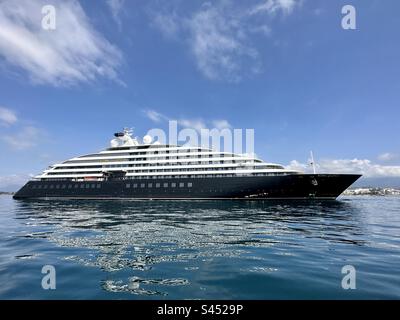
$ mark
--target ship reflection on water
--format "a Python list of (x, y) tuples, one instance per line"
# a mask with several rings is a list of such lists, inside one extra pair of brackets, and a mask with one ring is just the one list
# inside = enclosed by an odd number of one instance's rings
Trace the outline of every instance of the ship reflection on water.
[[(18, 201), (18, 219), (34, 219), (38, 224), (51, 226), (52, 230), (46, 237), (64, 246), (84, 246), (106, 252), (125, 254), (125, 250), (130, 247), (138, 251), (140, 247), (155, 245), (162, 249), (163, 243), (185, 249), (204, 247), (211, 247), (220, 252), (226, 247), (235, 244), (263, 246), (272, 246), (285, 239), (286, 243), (296, 245), (298, 236), (337, 242), (351, 242), (362, 246), (363, 240), (357, 241), (357, 236), (363, 233), (358, 219), (357, 210), (349, 203), (341, 201), (301, 201), (297, 202), (273, 201), (128, 201), (70, 201), (66, 200), (54, 201), (32, 201)], [(153, 261), (137, 265), (138, 268), (149, 268)]]

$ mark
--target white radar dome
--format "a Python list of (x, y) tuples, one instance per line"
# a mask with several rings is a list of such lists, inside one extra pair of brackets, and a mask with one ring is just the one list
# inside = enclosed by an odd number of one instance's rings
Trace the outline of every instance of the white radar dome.
[(143, 138), (143, 143), (146, 144), (151, 144), (152, 140), (152, 137), (148, 135), (145, 135)]

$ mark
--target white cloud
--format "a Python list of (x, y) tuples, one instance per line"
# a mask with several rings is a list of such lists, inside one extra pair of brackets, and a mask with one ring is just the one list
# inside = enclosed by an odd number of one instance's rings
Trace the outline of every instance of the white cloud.
[(212, 123), (214, 127), (220, 130), (226, 128), (230, 128), (232, 127), (230, 123), (226, 120), (213, 120)]
[(286, 14), (290, 14), (293, 10), (295, 6), (299, 4), (301, 2), (298, 0), (267, 0), (255, 6), (250, 10), (250, 14), (256, 14), (263, 13), (274, 14), (280, 11)]
[(56, 7), (56, 30), (44, 30), (41, 25), (42, 15), (41, 10), (43, 5), (47, 5), (49, 1), (41, 0), (6, 0), (0, 2), (0, 55), (8, 64), (25, 71), (32, 82), (57, 86), (71, 85), (83, 82), (92, 82), (101, 77), (118, 81), (117, 70), (122, 60), (122, 55), (119, 50), (94, 29), (78, 1), (74, 0), (63, 1), (59, 0), (54, 0), (50, 3)]
[[(338, 159), (334, 160), (324, 159), (326, 160), (316, 161), (316, 167), (318, 173), (345, 173), (349, 174), (351, 173), (362, 174), (366, 177), (400, 177), (400, 166), (387, 166), (374, 163), (369, 160), (365, 159)], [(306, 164), (300, 162), (296, 160), (292, 160), (287, 167), (288, 169), (297, 170), (305, 172), (311, 172), (312, 170), (310, 166)]]
[(143, 110), (143, 112), (147, 118), (153, 121), (154, 122), (159, 123), (164, 120), (168, 120), (168, 118), (162, 114), (154, 110), (148, 109), (147, 110)]
[(253, 27), (249, 29), (249, 32), (254, 33), (258, 33), (262, 34), (266, 36), (270, 36), (272, 34), (272, 30), (271, 27), (265, 24), (261, 25), (258, 25)]
[(144, 115), (149, 119), (155, 123), (159, 123), (163, 121), (176, 121), (181, 126), (187, 128), (192, 128), (199, 131), (203, 128), (208, 128), (213, 127), (220, 130), (226, 128), (231, 128), (232, 126), (228, 121), (223, 119), (206, 121), (200, 118), (195, 119), (189, 118), (185, 118), (175, 119), (156, 111), (151, 109), (146, 109), (148, 110), (143, 110)]
[(246, 43), (246, 34), (244, 22), (240, 16), (228, 15), (229, 8), (213, 6), (208, 3), (197, 12), (193, 16), (188, 22), (191, 34), (190, 41), (192, 51), (196, 59), (198, 69), (208, 78), (215, 80), (221, 79), (235, 82), (241, 80), (246, 64), (252, 65), (254, 69), (259, 69), (259, 62), (258, 51), (250, 45)]
[(270, 36), (272, 31), (270, 24), (272, 19), (267, 20), (262, 13), (266, 13), (271, 19), (279, 11), (289, 15), (301, 0), (271, 0), (260, 2), (248, 10), (249, 5), (227, 0), (216, 2), (205, 2), (200, 8), (185, 15), (178, 15), (175, 9), (169, 13), (164, 10), (157, 12), (153, 10), (150, 15), (152, 20), (152, 24), (156, 27), (168, 38), (179, 40), (188, 45), (197, 65), (198, 70), (207, 78), (213, 80), (224, 80), (235, 83), (245, 77), (259, 73), (263, 70), (259, 52), (256, 45), (259, 40), (252, 37), (257, 35)]
[(177, 36), (180, 30), (180, 26), (178, 18), (175, 12), (169, 14), (157, 12), (151, 14), (152, 16), (152, 22), (153, 26), (157, 28), (166, 38), (175, 39)]
[(171, 118), (165, 115), (154, 110), (148, 109), (143, 111), (146, 117), (152, 121), (158, 123), (159, 123), (163, 121), (172, 121), (174, 120), (178, 122), (178, 124), (184, 127), (191, 128), (198, 130), (205, 127), (205, 123), (200, 119), (179, 119), (179, 120)]
[(16, 150), (23, 150), (31, 148), (38, 144), (43, 134), (41, 130), (35, 127), (31, 126), (27, 126), (22, 128), (19, 132), (13, 135), (4, 135), (0, 138), (11, 147)]
[(290, 170), (294, 170), (303, 172), (307, 172), (311, 170), (310, 169), (308, 165), (300, 162), (296, 160), (293, 160), (285, 167)]
[(2, 107), (0, 107), (0, 123), (4, 125), (11, 125), (17, 122), (17, 120), (18, 120), (16, 115), (12, 110)]
[(106, 2), (110, 9), (112, 14), (113, 18), (117, 24), (120, 29), (121, 29), (121, 20), (120, 16), (125, 2), (125, 0), (107, 0), (107, 2)]
[(387, 162), (387, 161), (391, 161), (396, 159), (399, 157), (395, 154), (391, 153), (384, 153), (378, 156), (378, 158), (379, 160)]
[(180, 119), (179, 121), (178, 119), (178, 124), (186, 128), (192, 128), (198, 131), (199, 131), (204, 128), (207, 128), (207, 126), (205, 122), (201, 119)]

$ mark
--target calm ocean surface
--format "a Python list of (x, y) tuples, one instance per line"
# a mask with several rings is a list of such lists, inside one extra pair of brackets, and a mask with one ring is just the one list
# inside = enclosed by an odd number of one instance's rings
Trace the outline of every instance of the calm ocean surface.
[[(339, 201), (325, 202), (185, 201), (15, 201), (9, 196), (0, 196), (0, 299), (299, 299), (378, 299), (387, 298), (400, 299), (400, 197), (343, 197)], [(346, 265), (353, 265), (356, 269), (356, 290), (344, 290), (341, 286), (342, 277), (341, 268)], [(56, 270), (56, 290), (44, 290), (41, 286), (42, 275), (41, 270), (44, 265), (53, 265)]]

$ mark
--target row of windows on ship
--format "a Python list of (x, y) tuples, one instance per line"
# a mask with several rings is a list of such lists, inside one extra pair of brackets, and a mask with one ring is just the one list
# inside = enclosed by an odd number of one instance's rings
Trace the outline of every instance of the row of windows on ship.
[[(63, 170), (72, 169), (70, 170), (79, 169), (86, 169), (107, 168), (111, 168), (144, 167), (167, 167), (190, 166), (200, 166), (216, 164), (220, 164), (224, 165), (237, 163), (233, 161), (232, 162), (214, 161), (210, 161), (208, 162), (199, 162), (177, 163), (157, 163), (131, 164), (95, 165), (85, 166), (75, 166), (71, 167), (67, 166), (57, 167), (53, 168), (56, 170)], [(283, 167), (279, 165), (259, 165), (255, 168), (261, 169), (283, 169)], [(254, 168), (250, 163), (241, 162), (240, 165), (246, 165), (246, 167)]]
[[(257, 173), (230, 173), (208, 174), (184, 175), (160, 175), (150, 176), (146, 175), (140, 176), (126, 176), (120, 179), (124, 180), (145, 179), (171, 179), (200, 178), (213, 178), (228, 177), (259, 176), (280, 176), (290, 174), (283, 172), (261, 172)], [(51, 181), (85, 181), (87, 177), (83, 178), (73, 177), (68, 178), (46, 177), (44, 178), (40, 178), (44, 181), (50, 180)], [(90, 180), (98, 181), (102, 181), (105, 179), (101, 177), (90, 177)]]
[[(240, 168), (234, 167), (217, 167), (215, 168), (185, 168), (179, 169), (179, 168), (171, 170), (172, 169), (167, 169), (145, 170), (128, 170), (125, 172), (130, 173), (154, 173), (175, 172), (186, 172), (201, 171), (199, 172), (208, 171), (224, 171), (241, 170)], [(51, 171), (53, 172), (48, 172), (47, 175), (55, 175), (76, 174), (97, 174), (102, 172), (100, 171), (90, 171), (87, 172), (77, 171), (59, 172)], [(247, 170), (254, 170), (254, 168), (247, 168)]]
[[(102, 159), (80, 160), (69, 160), (63, 163), (68, 164), (73, 164), (97, 162), (107, 163), (108, 162), (129, 162), (152, 161), (156, 160), (161, 161), (169, 160), (198, 159), (198, 160), (194, 162), (198, 163), (201, 162), (201, 159), (217, 159), (224, 158), (219, 156), (213, 157), (203, 157), (188, 156), (184, 157), (168, 157), (146, 158), (124, 158)], [(245, 159), (237, 157), (237, 160), (218, 160), (202, 161), (206, 163), (208, 162), (223, 163), (221, 162), (230, 163), (236, 163), (247, 162), (251, 161), (252, 162), (261, 163), (261, 160)]]
[(94, 154), (84, 155), (79, 158), (85, 158), (101, 156), (125, 156), (148, 155), (181, 154), (195, 154), (195, 156), (203, 156), (205, 155), (226, 157), (229, 156), (240, 156), (240, 154), (228, 153), (221, 153), (210, 150), (194, 149), (177, 149), (173, 150), (156, 151), (136, 152), (116, 153), (111, 152)]
[[(73, 189), (71, 188), (78, 189), (78, 188), (85, 189), (83, 188), (90, 189), (97, 189), (101, 188), (101, 184), (97, 183), (77, 183), (73, 184), (49, 184), (51, 185), (43, 184), (45, 185), (39, 184), (34, 184), (30, 187), (33, 189)], [(178, 187), (181, 188), (186, 187), (190, 188), (194, 186), (192, 182), (181, 182), (177, 183), (173, 182), (174, 183), (126, 183), (125, 186), (127, 188), (162, 188), (160, 187), (167, 188), (169, 187), (174, 188)]]
[[(124, 159), (117, 159), (112, 161), (98, 161), (101, 162), (111, 163), (109, 164), (99, 165), (89, 165), (94, 168), (99, 167), (112, 167), (121, 166), (130, 167), (153, 166), (186, 165), (196, 165), (219, 164), (239, 164), (254, 163), (247, 161), (240, 160), (242, 161), (233, 160), (229, 161), (225, 160), (211, 161), (196, 161), (174, 162), (150, 162), (130, 164), (111, 164), (112, 163), (129, 162)], [(77, 166), (70, 167), (66, 166), (61, 167), (64, 168), (77, 168)], [(79, 166), (79, 168), (84, 168), (89, 166)], [(74, 164), (78, 164), (81, 162), (74, 162)], [(67, 164), (72, 164), (71, 162)], [(61, 168), (60, 166), (56, 168)], [(161, 159), (156, 159), (159, 160)]]

